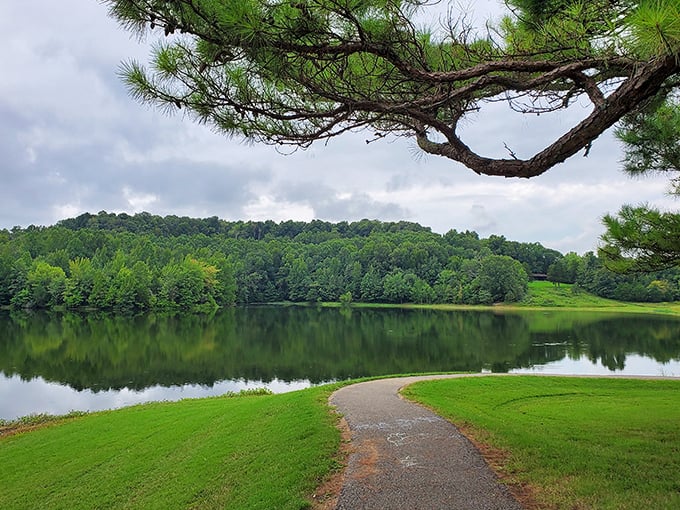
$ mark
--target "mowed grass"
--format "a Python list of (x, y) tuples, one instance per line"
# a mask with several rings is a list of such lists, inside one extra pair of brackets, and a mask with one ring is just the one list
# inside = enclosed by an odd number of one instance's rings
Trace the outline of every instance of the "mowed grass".
[[(680, 302), (647, 303), (625, 302), (602, 298), (581, 290), (570, 284), (562, 284), (558, 286), (546, 281), (533, 281), (528, 283), (528, 292), (526, 297), (520, 302), (497, 303), (493, 305), (433, 304), (389, 304), (367, 303), (352, 303), (350, 308), (399, 308), (441, 310), (447, 311), (456, 310), (497, 310), (516, 311), (535, 310), (550, 311), (554, 310), (567, 311), (579, 311), (656, 314), (663, 314), (680, 315)], [(327, 307), (342, 307), (339, 302), (326, 302), (321, 305)]]
[(5, 509), (267, 509), (310, 509), (310, 498), (324, 476), (338, 467), (337, 455), (340, 439), (334, 418), (328, 411), (327, 399), (332, 387), (326, 386), (286, 394), (188, 400), (171, 403), (155, 403), (78, 417), (32, 431), (0, 438), (0, 508)]
[(586, 292), (575, 289), (574, 285), (568, 284), (561, 284), (557, 285), (546, 281), (532, 281), (529, 284), (527, 297), (523, 300), (522, 304), (544, 307), (602, 307), (606, 308), (611, 307), (620, 306), (624, 304), (623, 302), (602, 298)]
[(565, 509), (680, 509), (680, 381), (652, 381), (648, 380), (513, 376), (453, 379), (419, 383), (404, 389), (405, 396), (425, 404), (470, 433), (475, 439), (505, 452), (502, 469), (510, 480), (533, 489), (534, 508)]
[(676, 302), (670, 303), (636, 303), (619, 301), (602, 298), (578, 289), (574, 285), (568, 284), (555, 285), (546, 281), (534, 281), (529, 283), (527, 296), (521, 303), (508, 305), (512, 307), (536, 309), (549, 308), (561, 308), (577, 310), (610, 311), (640, 313), (680, 314), (680, 303)]

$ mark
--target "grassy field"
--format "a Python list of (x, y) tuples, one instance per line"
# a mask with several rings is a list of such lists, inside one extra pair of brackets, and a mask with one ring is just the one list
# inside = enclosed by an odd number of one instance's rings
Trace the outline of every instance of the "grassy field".
[(652, 381), (612, 379), (554, 378), (525, 376), (472, 378), (419, 383), (408, 388), (404, 392), (407, 397), (424, 403), (463, 428), (478, 441), (506, 453), (493, 456), (501, 461), (505, 475), (518, 486), (531, 488), (535, 508), (624, 510), (629, 509), (680, 509), (680, 381)]
[(680, 303), (635, 303), (618, 301), (601, 298), (583, 291), (579, 291), (575, 286), (568, 284), (561, 284), (557, 286), (549, 282), (541, 281), (529, 282), (529, 290), (528, 295), (522, 302), (515, 306), (526, 308), (565, 308), (581, 310), (594, 310), (617, 311), (644, 313), (680, 313)]
[(341, 439), (333, 417), (328, 413), (327, 399), (333, 387), (328, 386), (285, 394), (213, 398), (149, 404), (71, 418), (28, 432), (0, 437), (0, 508), (5, 509), (202, 509), (309, 509), (312, 494), (323, 478), (339, 466), (336, 456)]
[(521, 304), (526, 306), (549, 307), (592, 307), (603, 308), (616, 307), (626, 304), (619, 301), (611, 300), (599, 297), (584, 291), (578, 291), (572, 284), (560, 284), (559, 286), (547, 281), (534, 281), (529, 283), (528, 295)]
[[(213, 398), (151, 404), (64, 418), (32, 431), (0, 435), (0, 508), (5, 509), (171, 509), (311, 509), (312, 494), (324, 478), (339, 468), (338, 453), (340, 442), (335, 416), (329, 413), (326, 399), (336, 386), (325, 386), (285, 394)], [(530, 490), (535, 509), (680, 509), (680, 381), (661, 381), (514, 376), (458, 379), (420, 383), (404, 390), (408, 397), (424, 402), (502, 455), (493, 456), (509, 480)]]
[[(352, 308), (407, 308), (445, 310), (554, 310), (630, 313), (663, 314), (680, 314), (680, 302), (662, 303), (634, 303), (606, 299), (579, 290), (570, 284), (561, 284), (557, 286), (547, 281), (531, 281), (528, 287), (528, 295), (523, 301), (516, 303), (503, 303), (492, 305), (431, 304), (388, 304), (366, 303), (351, 303)], [(320, 306), (331, 307), (341, 307), (339, 302), (325, 302)]]

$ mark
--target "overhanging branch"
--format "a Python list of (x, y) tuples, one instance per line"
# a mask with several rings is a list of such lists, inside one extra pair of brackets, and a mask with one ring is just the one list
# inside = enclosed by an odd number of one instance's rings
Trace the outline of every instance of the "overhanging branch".
[(554, 166), (564, 161), (586, 147), (636, 106), (659, 91), (666, 79), (678, 71), (678, 66), (674, 56), (668, 56), (639, 67), (631, 77), (627, 80), (585, 119), (572, 129), (547, 147), (529, 159), (493, 159), (480, 156), (462, 142), (454, 132), (442, 133), (448, 138), (446, 143), (437, 143), (429, 140), (424, 130), (416, 134), (419, 147), (428, 153), (445, 157), (460, 162), (477, 173), (496, 176), (528, 178), (538, 176)]

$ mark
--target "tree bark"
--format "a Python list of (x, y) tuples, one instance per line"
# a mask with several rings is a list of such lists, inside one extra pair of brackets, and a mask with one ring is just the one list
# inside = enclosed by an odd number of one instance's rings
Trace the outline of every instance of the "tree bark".
[(428, 153), (445, 157), (458, 161), (479, 174), (495, 176), (531, 178), (540, 175), (588, 146), (626, 114), (632, 111), (645, 100), (657, 93), (666, 79), (678, 71), (678, 63), (675, 56), (670, 55), (641, 66), (605, 100), (602, 106), (596, 106), (590, 115), (568, 132), (529, 159), (493, 159), (478, 155), (454, 133), (448, 134), (446, 143), (436, 143), (428, 139), (425, 130), (417, 134), (417, 141), (420, 148)]

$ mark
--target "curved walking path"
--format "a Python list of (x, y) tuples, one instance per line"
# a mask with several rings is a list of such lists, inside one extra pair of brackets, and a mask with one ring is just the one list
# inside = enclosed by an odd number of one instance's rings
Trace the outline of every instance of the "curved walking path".
[(403, 400), (398, 395), (399, 389), (414, 382), (430, 379), (456, 377), (461, 375), (420, 376), (379, 380), (360, 383), (342, 388), (332, 395), (330, 401), (344, 416), (350, 428), (353, 452), (350, 456), (336, 510), (521, 510), (522, 506), (517, 502), (484, 461), (480, 452), (450, 423), (420, 405)]

